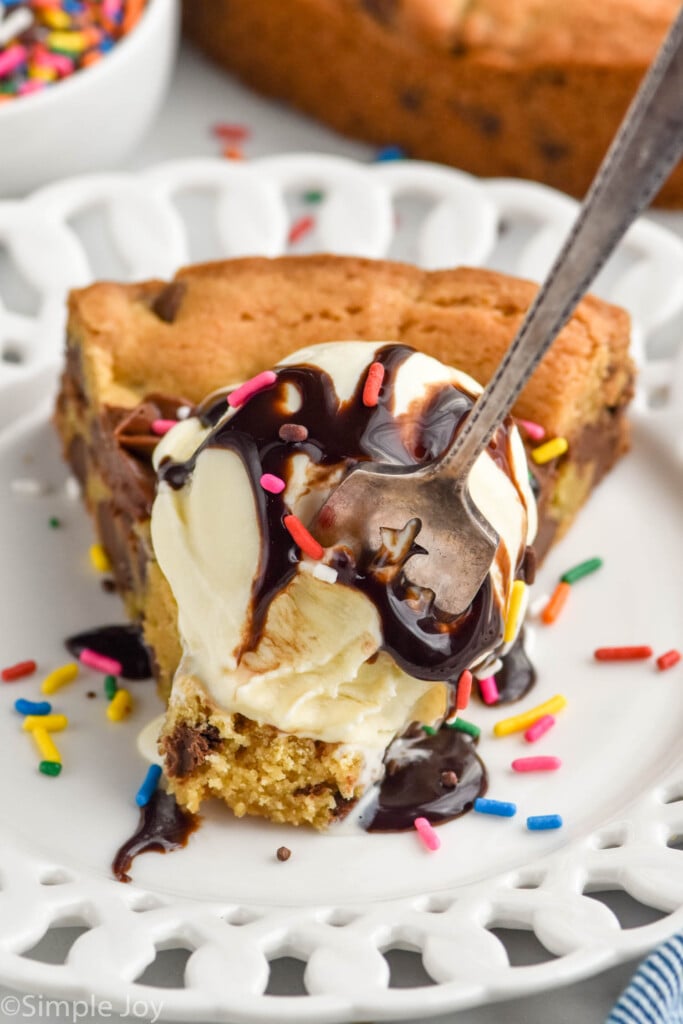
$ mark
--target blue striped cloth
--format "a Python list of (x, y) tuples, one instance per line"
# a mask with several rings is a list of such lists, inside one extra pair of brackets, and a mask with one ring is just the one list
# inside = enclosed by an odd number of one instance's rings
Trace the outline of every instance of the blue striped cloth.
[(672, 938), (652, 953), (641, 965), (608, 1017), (606, 1024), (683, 1024), (683, 934)]

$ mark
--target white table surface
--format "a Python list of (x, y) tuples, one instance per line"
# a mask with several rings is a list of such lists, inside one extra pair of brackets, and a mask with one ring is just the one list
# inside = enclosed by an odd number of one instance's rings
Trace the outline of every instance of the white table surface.
[[(218, 121), (246, 124), (252, 133), (243, 148), (246, 157), (305, 150), (337, 154), (366, 160), (372, 156), (372, 148), (341, 137), (279, 105), (250, 93), (185, 46), (181, 53), (170, 93), (158, 120), (137, 152), (123, 167), (137, 169), (169, 158), (220, 155), (220, 143), (211, 135), (210, 126)], [(525, 998), (450, 1014), (438, 1019), (446, 1024), (523, 1024), (601, 1024), (638, 964), (633, 960), (580, 983)], [(85, 1007), (53, 1007), (48, 1015), (35, 995), (22, 1004), (22, 995), (0, 986), (0, 1023), (43, 1018), (53, 1021), (83, 1020), (97, 1024), (107, 1021), (132, 1021), (135, 1017), (112, 1015), (104, 1006), (101, 1012), (85, 1012)], [(399, 956), (393, 965), (402, 985), (424, 984), (425, 977), (417, 958), (409, 954)], [(300, 970), (284, 965), (277, 975), (277, 994), (300, 993)], [(637, 905), (619, 907), (616, 897), (612, 906), (634, 927), (653, 920), (646, 909)], [(49, 962), (61, 962), (59, 940), (50, 935), (41, 945), (39, 958)], [(149, 982), (168, 986), (173, 970), (173, 956), (169, 956), (163, 965), (156, 964)], [(655, 218), (683, 235), (683, 214), (656, 213)], [(531, 954), (523, 935), (514, 937), (509, 947), (519, 960)], [(420, 1020), (406, 1024), (423, 1024)]]

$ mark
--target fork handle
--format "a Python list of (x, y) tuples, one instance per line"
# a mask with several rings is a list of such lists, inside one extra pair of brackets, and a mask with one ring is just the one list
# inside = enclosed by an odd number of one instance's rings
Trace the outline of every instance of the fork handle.
[(497, 426), (510, 411), (524, 385), (633, 220), (652, 199), (683, 153), (683, 6), (643, 82), (583, 202), (579, 215), (520, 329), (494, 375), (476, 403), (452, 446), (434, 466), (434, 473), (448, 469), (448, 474), (464, 479), (473, 462), (487, 444)]

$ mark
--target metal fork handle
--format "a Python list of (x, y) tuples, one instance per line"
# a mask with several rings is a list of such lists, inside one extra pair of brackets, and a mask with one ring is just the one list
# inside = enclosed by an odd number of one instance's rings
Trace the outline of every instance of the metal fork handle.
[(467, 472), (513, 404), (550, 345), (634, 219), (647, 206), (683, 153), (683, 5), (655, 60), (642, 83), (584, 201), (576, 221), (520, 329), (494, 375), (477, 402), (453, 445), (433, 467), (436, 474), (448, 467), (449, 475), (465, 479)]

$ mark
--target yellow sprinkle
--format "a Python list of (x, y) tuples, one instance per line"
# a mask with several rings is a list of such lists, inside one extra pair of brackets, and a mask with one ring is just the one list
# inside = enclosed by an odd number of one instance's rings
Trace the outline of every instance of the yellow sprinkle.
[(562, 695), (557, 694), (546, 702), (518, 715), (504, 719), (495, 724), (493, 731), (496, 736), (502, 737), (526, 729), (538, 719), (544, 715), (556, 713), (566, 706), (568, 700)]
[(106, 552), (102, 546), (98, 543), (91, 545), (89, 550), (90, 560), (93, 567), (97, 572), (106, 573), (111, 571), (111, 564)]
[(37, 727), (31, 730), (32, 735), (40, 753), (42, 759), (62, 764), (61, 755), (46, 729)]
[(562, 455), (567, 452), (569, 446), (567, 439), (559, 436), (548, 441), (532, 450), (531, 455), (534, 461), (538, 464), (544, 464)]
[(53, 49), (66, 51), (77, 53), (86, 49), (88, 45), (88, 38), (86, 34), (82, 32), (54, 31), (48, 34), (46, 42), (49, 49)]
[(23, 723), (23, 729), (26, 731), (31, 731), (36, 728), (41, 728), (48, 732), (61, 731), (69, 725), (67, 716), (60, 714), (49, 714), (44, 716), (32, 715), (26, 716)]
[(520, 580), (516, 580), (513, 584), (508, 609), (504, 633), (504, 644), (510, 643), (516, 636), (518, 623), (523, 602), (526, 586), (524, 582)]
[(75, 663), (67, 663), (46, 676), (41, 685), (41, 692), (46, 695), (52, 694), (65, 685), (73, 681), (79, 675), (79, 666)]
[(55, 9), (46, 8), (42, 12), (42, 20), (50, 29), (61, 30), (68, 29), (71, 24), (71, 18), (66, 12)]
[(59, 76), (55, 69), (36, 64), (31, 64), (29, 67), (29, 77), (32, 78), (48, 82), (53, 81)]
[(107, 716), (111, 721), (116, 722), (123, 720), (131, 711), (133, 707), (133, 700), (129, 692), (121, 687), (116, 693), (112, 700), (109, 703), (107, 707)]

